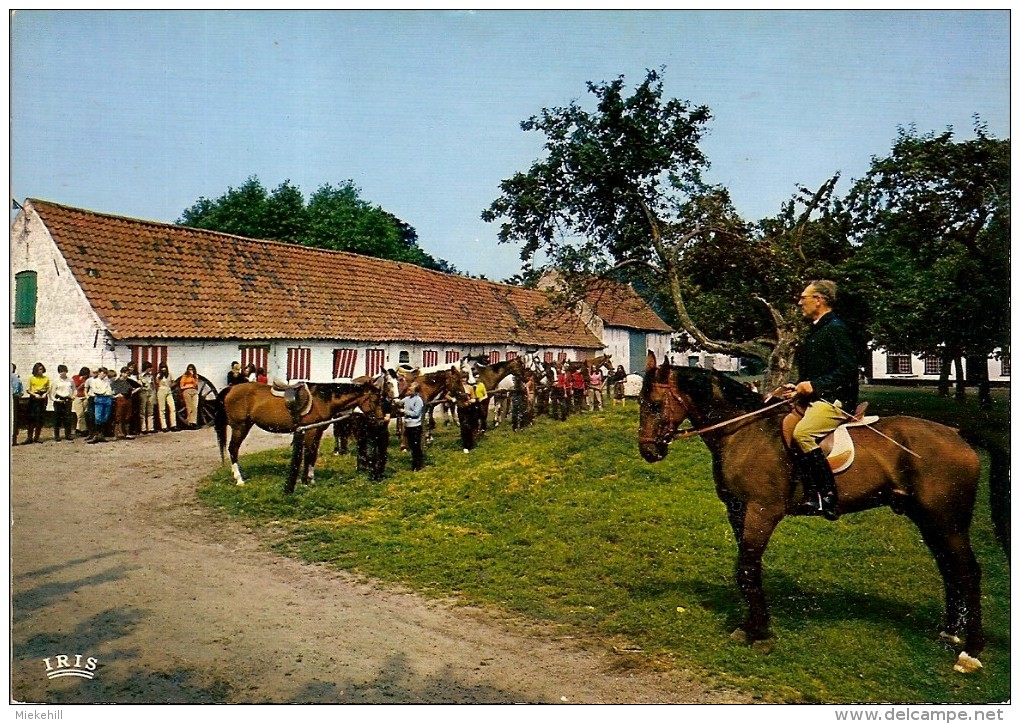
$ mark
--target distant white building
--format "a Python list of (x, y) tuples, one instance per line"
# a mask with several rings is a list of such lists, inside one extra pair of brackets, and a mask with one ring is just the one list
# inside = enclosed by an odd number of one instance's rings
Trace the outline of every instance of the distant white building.
[[(940, 380), (941, 362), (937, 357), (922, 358), (908, 353), (899, 353), (880, 348), (873, 348), (871, 352), (871, 372), (870, 379), (876, 382), (913, 382), (936, 383)], [(1008, 355), (999, 357), (992, 355), (987, 358), (988, 380), (994, 383), (1010, 383), (1010, 359)], [(949, 380), (956, 382), (956, 370), (954, 364), (950, 369)], [(963, 360), (964, 376), (967, 377), (967, 361)]]

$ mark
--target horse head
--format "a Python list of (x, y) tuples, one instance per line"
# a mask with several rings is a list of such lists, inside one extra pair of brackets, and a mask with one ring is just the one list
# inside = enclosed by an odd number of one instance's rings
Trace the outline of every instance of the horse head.
[(689, 397), (678, 389), (671, 367), (664, 362), (661, 366), (657, 366), (654, 354), (650, 350), (646, 359), (645, 375), (640, 396), (640, 411), (638, 437), (640, 453), (647, 462), (658, 462), (668, 455), (668, 446), (674, 437), (678, 428), (690, 414), (692, 403)]

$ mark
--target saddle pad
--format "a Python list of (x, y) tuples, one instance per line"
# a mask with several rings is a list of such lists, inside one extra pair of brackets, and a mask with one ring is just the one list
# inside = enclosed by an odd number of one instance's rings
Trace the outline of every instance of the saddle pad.
[(827, 461), (834, 474), (842, 473), (852, 465), (855, 455), (855, 449), (853, 441), (847, 428), (849, 424), (838, 427), (822, 441), (821, 447), (826, 453)]

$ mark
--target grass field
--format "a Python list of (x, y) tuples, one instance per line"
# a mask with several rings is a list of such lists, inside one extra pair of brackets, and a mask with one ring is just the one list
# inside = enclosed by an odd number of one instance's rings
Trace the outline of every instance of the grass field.
[[(461, 452), (455, 427), (439, 427), (423, 472), (411, 473), (408, 455), (392, 442), (386, 480), (376, 484), (354, 470), (353, 457), (321, 456), (314, 487), (301, 486), (291, 498), (282, 493), (289, 449), (241, 457), (248, 485), (237, 489), (226, 466), (204, 481), (199, 494), (207, 504), (263, 529), (280, 552), (410, 587), (426, 594), (492, 607), (557, 626), (595, 645), (635, 650), (621, 656), (621, 665), (685, 668), (709, 685), (735, 687), (768, 702), (988, 703), (1010, 699), (1009, 567), (990, 529), (985, 477), (973, 528), (974, 545), (983, 569), (983, 600), (989, 641), (982, 672), (966, 677), (951, 671), (955, 655), (935, 639), (943, 616), (942, 584), (932, 559), (911, 522), (884, 508), (831, 521), (792, 518), (782, 522), (765, 556), (765, 584), (771, 607), (776, 646), (766, 655), (728, 639), (745, 612), (734, 581), (735, 542), (713, 488), (708, 450), (698, 439), (675, 443), (667, 460), (651, 466), (636, 454), (637, 406), (630, 401), (626, 408), (575, 416), (563, 424), (546, 419), (516, 435), (505, 426), (489, 432), (470, 456)], [(1009, 402), (1004, 392), (992, 413), (979, 413), (972, 398), (963, 404), (939, 399), (929, 390), (868, 387), (862, 394), (880, 414), (905, 411), (948, 420), (977, 420), (990, 429), (1005, 430)]]

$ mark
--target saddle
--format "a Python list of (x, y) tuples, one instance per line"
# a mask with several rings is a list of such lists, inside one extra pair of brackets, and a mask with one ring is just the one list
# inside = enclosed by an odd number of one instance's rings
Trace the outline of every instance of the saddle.
[[(842, 473), (852, 465), (855, 457), (855, 448), (853, 439), (850, 434), (849, 428), (873, 424), (879, 420), (879, 416), (865, 416), (868, 402), (862, 402), (856, 409), (852, 417), (847, 420), (832, 431), (820, 437), (819, 446), (825, 454), (830, 467), (834, 474)], [(791, 412), (783, 419), (782, 432), (784, 442), (788, 449), (793, 445), (792, 437), (794, 428), (803, 416), (805, 410), (799, 406), (795, 406)]]
[(291, 384), (282, 383), (278, 380), (274, 380), (271, 387), (271, 392), (274, 396), (282, 398), (286, 406), (297, 420), (303, 417), (311, 411), (313, 400), (312, 395), (306, 382), (299, 382)]

